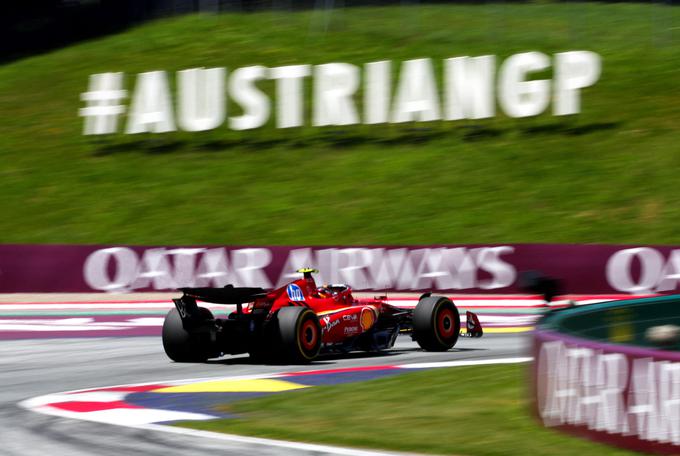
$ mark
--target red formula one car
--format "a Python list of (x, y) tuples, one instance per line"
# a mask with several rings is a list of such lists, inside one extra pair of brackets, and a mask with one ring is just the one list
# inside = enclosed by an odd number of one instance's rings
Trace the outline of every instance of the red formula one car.
[[(269, 291), (259, 288), (244, 288), (228, 285), (223, 288), (182, 288), (183, 296), (173, 300), (176, 308), (168, 312), (163, 326), (162, 337), (165, 352), (172, 360), (180, 362), (198, 362), (228, 354), (248, 353), (259, 359), (290, 362), (308, 362), (315, 359), (321, 351), (349, 352), (353, 350), (376, 351), (392, 348), (399, 333), (408, 333), (426, 351), (444, 351), (454, 347), (461, 333), (459, 312), (452, 301), (445, 297), (423, 293), (415, 309), (404, 309), (388, 304), (385, 297), (358, 299), (352, 296), (352, 289), (346, 285), (329, 285), (317, 287), (312, 274), (319, 271), (311, 269), (300, 269), (303, 277), (282, 287)], [(236, 310), (225, 319), (216, 319), (209, 310), (197, 305), (197, 300), (221, 304), (236, 304)], [(467, 311), (467, 331), (461, 334), (470, 337), (482, 337), (482, 329), (476, 314)]]

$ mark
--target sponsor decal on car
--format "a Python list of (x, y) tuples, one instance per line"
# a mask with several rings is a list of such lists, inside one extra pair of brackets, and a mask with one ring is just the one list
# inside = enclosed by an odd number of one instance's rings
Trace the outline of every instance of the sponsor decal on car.
[(344, 334), (347, 335), (351, 335), (358, 334), (360, 331), (359, 327), (355, 326), (349, 326), (344, 328)]
[(329, 331), (340, 323), (340, 320), (331, 320), (330, 316), (326, 316), (322, 318), (322, 321), (324, 325), (322, 329), (323, 332), (329, 332)]
[(298, 285), (294, 284), (289, 284), (286, 289), (287, 293), (288, 296), (291, 301), (296, 302), (304, 301), (305, 299), (302, 291)]
[(376, 320), (375, 309), (371, 307), (364, 307), (361, 312), (360, 323), (362, 330), (366, 331), (372, 327)]

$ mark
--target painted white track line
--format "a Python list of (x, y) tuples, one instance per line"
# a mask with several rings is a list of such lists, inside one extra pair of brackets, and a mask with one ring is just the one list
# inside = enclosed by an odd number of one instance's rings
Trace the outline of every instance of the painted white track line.
[(482, 365), (509, 364), (513, 364), (529, 362), (534, 359), (531, 357), (514, 357), (512, 358), (501, 358), (493, 359), (471, 360), (451, 361), (424, 363), (416, 363), (399, 365), (398, 367), (404, 369), (424, 369), (435, 368), (458, 367)]

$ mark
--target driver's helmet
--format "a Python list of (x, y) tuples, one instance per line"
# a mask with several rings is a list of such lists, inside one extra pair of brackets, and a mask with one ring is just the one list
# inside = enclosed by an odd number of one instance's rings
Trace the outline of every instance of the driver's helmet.
[(322, 286), (317, 288), (317, 295), (322, 298), (326, 298), (331, 297), (333, 296), (333, 292), (328, 288), (328, 285), (324, 285)]

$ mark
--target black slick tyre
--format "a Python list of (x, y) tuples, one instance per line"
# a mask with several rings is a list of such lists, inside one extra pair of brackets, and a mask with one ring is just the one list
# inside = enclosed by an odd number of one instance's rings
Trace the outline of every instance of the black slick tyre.
[(445, 297), (439, 296), (428, 296), (421, 298), (414, 311), (413, 318), (413, 335), (420, 347), (427, 351), (446, 351), (453, 347), (456, 343), (458, 339), (460, 331), (460, 316), (458, 310), (451, 300)]
[[(189, 332), (183, 326), (181, 318), (177, 309), (171, 309), (166, 316), (162, 330), (162, 339), (164, 351), (169, 358), (176, 362), (203, 362), (210, 358), (219, 355), (217, 354), (210, 339), (210, 334), (206, 332)], [(212, 313), (206, 308), (198, 307), (201, 319), (206, 320), (214, 319)]]
[(277, 352), (276, 347), (278, 347), (278, 323), (275, 318), (270, 322), (268, 322), (263, 325), (260, 335), (254, 340), (253, 340), (248, 348), (249, 355), (252, 361), (259, 363), (263, 363), (276, 361)]
[(294, 307), (285, 307), (280, 309), (277, 315), (283, 360), (295, 363), (306, 363), (312, 361), (318, 356), (322, 343), (322, 335), (321, 326), (317, 316), (310, 308), (296, 306)]

